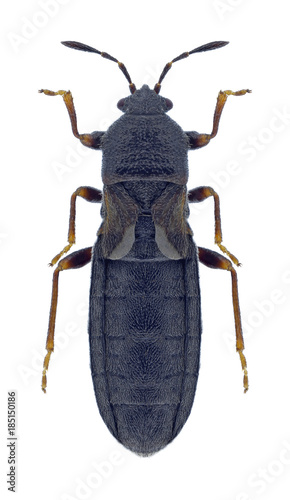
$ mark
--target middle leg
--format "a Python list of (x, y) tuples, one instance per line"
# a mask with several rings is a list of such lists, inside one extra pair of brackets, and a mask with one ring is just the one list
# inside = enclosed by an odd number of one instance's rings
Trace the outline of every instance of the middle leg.
[(73, 193), (71, 197), (70, 208), (69, 227), (68, 236), (68, 245), (65, 246), (62, 251), (57, 254), (51, 261), (49, 265), (51, 266), (55, 265), (62, 256), (69, 251), (72, 246), (75, 242), (75, 227), (76, 205), (76, 199), (78, 195), (83, 198), (87, 201), (95, 203), (99, 203), (102, 202), (102, 191), (94, 188), (85, 186), (81, 186)]
[(195, 203), (203, 201), (212, 195), (214, 199), (214, 206), (215, 228), (215, 242), (219, 247), (221, 251), (227, 255), (232, 261), (235, 265), (239, 266), (241, 265), (236, 257), (231, 253), (227, 249), (222, 243), (221, 217), (220, 216), (220, 202), (218, 194), (216, 193), (214, 189), (208, 186), (203, 186), (193, 189), (188, 192), (188, 201), (191, 203)]

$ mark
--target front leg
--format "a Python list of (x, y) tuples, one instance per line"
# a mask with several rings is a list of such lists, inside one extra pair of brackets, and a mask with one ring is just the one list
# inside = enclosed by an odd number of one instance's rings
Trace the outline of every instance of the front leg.
[(41, 89), (39, 92), (49, 96), (53, 96), (60, 95), (62, 96), (68, 112), (70, 119), (73, 133), (75, 137), (79, 139), (84, 146), (94, 149), (101, 149), (101, 141), (103, 136), (106, 132), (98, 132), (96, 131), (90, 134), (79, 134), (77, 126), (77, 118), (72, 95), (70, 91), (60, 90), (56, 92), (45, 89)]
[(217, 135), (220, 120), (222, 111), (229, 95), (240, 96), (252, 92), (248, 89), (244, 89), (239, 91), (234, 92), (230, 90), (220, 91), (217, 100), (214, 116), (213, 122), (213, 126), (211, 134), (200, 134), (194, 131), (190, 132), (185, 132), (189, 140), (189, 149), (197, 149), (201, 147), (206, 146), (210, 141), (213, 138)]

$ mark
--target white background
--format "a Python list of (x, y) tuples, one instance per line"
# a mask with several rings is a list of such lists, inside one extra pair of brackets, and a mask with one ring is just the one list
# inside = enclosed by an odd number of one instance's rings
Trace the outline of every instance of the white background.
[[(6, 2), (2, 17), (1, 136), (2, 142), (0, 234), (1, 270), (1, 453), (0, 458), (1, 498), (8, 498), (7, 485), (7, 391), (17, 392), (17, 482), (19, 499), (58, 500), (125, 498), (129, 500), (191, 498), (201, 500), (289, 500), (290, 481), (289, 328), (290, 272), (289, 237), (289, 136), (290, 114), (289, 89), (289, 14), (287, 1), (214, 0), (166, 2), (47, 0)], [(120, 115), (115, 103), (129, 93), (126, 80), (116, 65), (96, 55), (74, 51), (60, 45), (60, 40), (77, 40), (109, 53), (125, 63), (136, 86), (147, 83), (153, 88), (166, 62), (183, 52), (213, 40), (229, 40), (229, 46), (212, 52), (197, 54), (175, 64), (164, 80), (161, 93), (173, 101), (174, 107), (170, 114), (184, 129), (210, 133), (217, 94), (220, 89), (252, 88), (252, 94), (229, 98), (224, 110), (218, 135), (205, 149), (189, 152), (190, 174), (189, 189), (201, 185), (213, 185), (220, 194), (224, 243), (244, 264), (238, 271), (240, 298), (250, 382), (249, 392), (243, 395), (240, 363), (233, 347), (233, 326), (230, 274), (201, 267), (203, 330), (200, 378), (191, 416), (177, 439), (164, 450), (149, 458), (141, 458), (124, 449), (110, 434), (98, 413), (90, 378), (87, 330), (87, 306), (91, 266), (61, 275), (56, 331), (57, 348), (51, 359), (47, 395), (42, 394), (40, 386), (50, 300), (52, 271), (46, 264), (66, 243), (70, 195), (80, 185), (91, 185), (101, 189), (101, 153), (80, 147), (72, 134), (62, 98), (37, 94), (40, 88), (72, 90), (81, 131), (104, 130)], [(77, 248), (92, 246), (100, 221), (99, 206), (79, 200), (77, 207)], [(213, 204), (212, 199), (204, 204), (192, 205), (190, 221), (198, 245), (213, 248)]]

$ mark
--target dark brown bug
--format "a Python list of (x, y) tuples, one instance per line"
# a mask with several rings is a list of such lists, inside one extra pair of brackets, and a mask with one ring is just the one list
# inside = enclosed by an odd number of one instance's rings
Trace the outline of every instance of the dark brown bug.
[[(46, 391), (46, 374), (53, 349), (59, 273), (63, 270), (78, 268), (92, 261), (89, 324), (91, 367), (95, 393), (100, 412), (106, 424), (116, 439), (138, 454), (149, 455), (159, 450), (172, 441), (182, 428), (190, 413), (194, 398), (199, 371), (201, 320), (198, 260), (209, 267), (230, 271), (232, 280), (232, 294), (236, 334), (236, 349), (239, 354), (244, 375), (244, 392), (249, 388), (238, 297), (237, 275), (232, 263), (239, 265), (238, 261), (222, 243), (219, 197), (211, 187), (203, 186), (187, 191), (188, 169), (187, 150), (197, 149), (206, 145), (216, 136), (222, 111), (228, 96), (242, 96), (250, 90), (221, 91), (218, 96), (211, 133), (184, 132), (179, 125), (166, 115), (173, 105), (170, 100), (159, 95), (161, 83), (174, 62), (187, 57), (192, 53), (211, 50), (224, 46), (228, 42), (214, 42), (182, 54), (166, 65), (153, 91), (146, 85), (137, 91), (125, 66), (112, 56), (77, 42), (63, 42), (67, 47), (96, 53), (117, 63), (128, 81), (131, 95), (118, 101), (118, 107), (124, 114), (105, 131), (79, 135), (75, 110), (71, 92), (41, 90), (46, 96), (62, 95), (69, 114), (73, 133), (86, 147), (103, 150), (102, 177), (104, 185), (103, 191), (90, 187), (81, 186), (72, 194), (68, 241), (64, 249), (52, 260), (51, 265), (58, 263), (53, 276), (53, 290), (43, 375), (42, 388)], [(73, 253), (59, 260), (75, 242), (75, 205), (78, 195), (90, 202), (102, 202), (102, 222), (95, 245)], [(195, 246), (187, 219), (189, 214), (188, 203), (202, 201), (213, 196), (215, 219), (215, 242), (229, 258), (207, 249)]]

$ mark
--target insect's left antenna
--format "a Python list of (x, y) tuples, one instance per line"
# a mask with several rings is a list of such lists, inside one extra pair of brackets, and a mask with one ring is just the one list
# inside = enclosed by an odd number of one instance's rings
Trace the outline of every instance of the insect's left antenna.
[(96, 53), (100, 55), (105, 58), (117, 63), (121, 71), (122, 71), (126, 78), (129, 83), (129, 88), (132, 95), (135, 92), (136, 88), (134, 84), (131, 80), (130, 76), (125, 66), (122, 62), (120, 62), (109, 54), (105, 52), (102, 52), (92, 47), (85, 44), (73, 41), (65, 41), (60, 43), (70, 48), (72, 48), (78, 50)]

